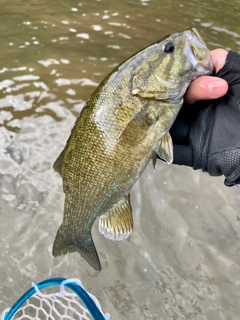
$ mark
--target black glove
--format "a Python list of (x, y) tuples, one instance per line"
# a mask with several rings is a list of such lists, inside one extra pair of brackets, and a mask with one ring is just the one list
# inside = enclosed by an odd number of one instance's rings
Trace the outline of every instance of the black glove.
[(173, 163), (181, 165), (191, 166), (194, 169), (201, 169), (213, 176), (217, 176), (224, 175), (226, 179), (224, 182), (226, 186), (232, 186), (240, 183), (240, 55), (231, 51), (227, 55), (226, 63), (223, 68), (215, 75), (224, 79), (229, 83), (229, 89), (226, 95), (216, 100), (198, 101), (193, 105), (184, 104), (175, 122), (170, 131), (173, 140), (174, 148), (174, 159)]

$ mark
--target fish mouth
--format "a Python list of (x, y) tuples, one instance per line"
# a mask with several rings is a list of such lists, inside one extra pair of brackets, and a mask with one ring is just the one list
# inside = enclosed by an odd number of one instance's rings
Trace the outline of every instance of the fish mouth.
[(193, 80), (200, 75), (209, 75), (213, 74), (214, 68), (210, 52), (201, 36), (195, 28), (193, 28), (186, 31), (185, 30), (186, 37), (186, 41), (185, 52), (192, 66), (192, 72), (190, 72), (189, 76), (189, 80)]

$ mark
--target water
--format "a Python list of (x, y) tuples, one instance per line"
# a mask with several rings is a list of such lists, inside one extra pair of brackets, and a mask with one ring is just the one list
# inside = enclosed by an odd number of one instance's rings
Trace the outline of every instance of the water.
[(134, 231), (129, 240), (122, 243), (114, 243), (102, 237), (94, 225), (93, 236), (102, 262), (103, 272), (97, 273), (76, 253), (56, 258), (51, 257), (52, 244), (57, 230), (62, 220), (64, 196), (60, 177), (52, 170), (52, 164), (63, 147), (78, 113), (99, 82), (119, 63), (138, 50), (170, 33), (196, 27), (210, 48), (222, 47), (240, 52), (240, 2), (235, 0), (230, 3), (225, 1), (159, 1), (155, 0), (129, 1), (51, 1), (41, 0), (35, 1), (1, 0), (0, 23), (1, 48), (0, 53), (0, 265), (0, 310), (10, 306), (28, 289), (32, 281), (39, 282), (46, 278), (56, 276), (81, 278), (86, 289), (98, 297), (105, 312), (110, 312), (112, 319), (162, 319), (166, 320), (193, 319), (200, 320), (239, 319), (240, 307), (240, 242), (239, 189), (223, 186), (223, 178), (211, 178), (206, 174), (183, 167), (171, 166), (159, 162), (155, 174), (150, 165), (131, 192), (134, 215)]

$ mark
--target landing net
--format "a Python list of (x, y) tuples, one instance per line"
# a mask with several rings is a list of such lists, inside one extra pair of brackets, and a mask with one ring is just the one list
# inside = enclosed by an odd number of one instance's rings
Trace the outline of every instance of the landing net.
[[(52, 320), (71, 320), (75, 319), (80, 320), (110, 320), (110, 316), (108, 313), (104, 314), (103, 313), (99, 302), (95, 296), (85, 291), (80, 280), (74, 278), (70, 279), (60, 278), (50, 278), (37, 284), (33, 283), (31, 288), (10, 308), (4, 310), (1, 316), (1, 320), (8, 320), (12, 319), (17, 320), (36, 320), (40, 319), (43, 320), (47, 319)], [(56, 287), (61, 290), (56, 292)]]

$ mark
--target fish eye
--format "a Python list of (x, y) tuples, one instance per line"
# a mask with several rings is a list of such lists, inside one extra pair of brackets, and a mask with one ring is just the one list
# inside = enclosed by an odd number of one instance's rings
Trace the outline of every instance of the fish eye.
[(166, 53), (170, 53), (174, 52), (174, 48), (175, 50), (174, 45), (172, 42), (169, 42), (165, 44), (164, 48), (164, 52)]

